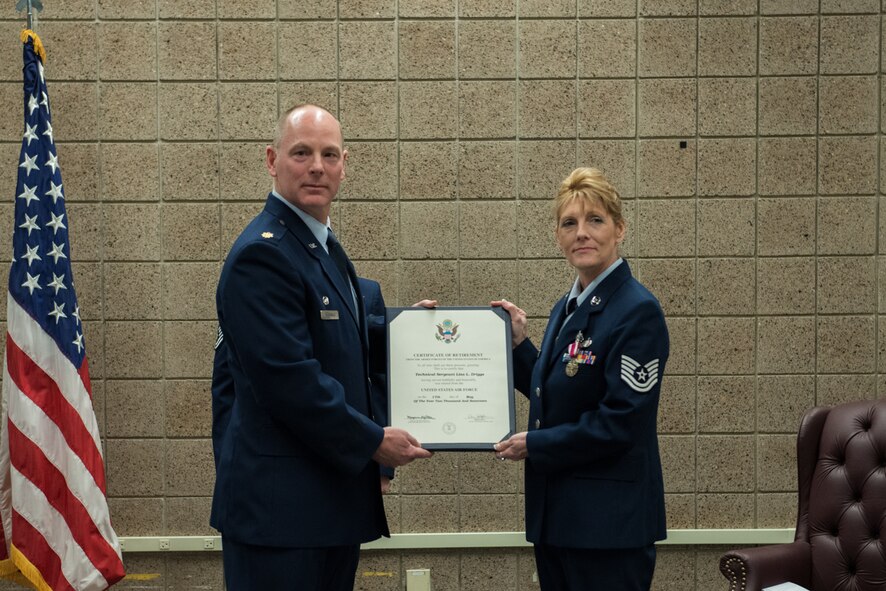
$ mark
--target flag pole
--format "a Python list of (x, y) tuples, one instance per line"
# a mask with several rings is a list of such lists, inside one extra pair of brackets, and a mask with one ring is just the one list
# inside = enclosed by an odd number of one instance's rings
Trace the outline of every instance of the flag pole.
[(32, 0), (27, 0), (27, 25), (29, 30), (33, 30), (33, 17), (32, 4)]

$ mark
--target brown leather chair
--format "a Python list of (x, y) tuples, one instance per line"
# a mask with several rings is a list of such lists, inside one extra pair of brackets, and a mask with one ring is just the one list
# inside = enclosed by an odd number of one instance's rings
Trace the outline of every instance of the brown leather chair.
[(799, 502), (795, 541), (791, 543), (729, 551), (720, 559), (720, 570), (730, 582), (730, 591), (758, 591), (764, 587), (790, 581), (814, 591), (886, 591), (886, 400), (852, 402), (834, 407), (818, 407), (808, 410), (801, 421), (797, 444)]

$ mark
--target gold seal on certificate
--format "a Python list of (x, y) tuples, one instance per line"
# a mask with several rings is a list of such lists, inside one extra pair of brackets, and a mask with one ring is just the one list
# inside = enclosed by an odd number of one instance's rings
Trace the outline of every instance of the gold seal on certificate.
[(513, 391), (510, 322), (509, 314), (498, 308), (445, 307), (434, 308), (388, 308), (388, 353), (389, 425), (406, 429), (419, 440), (424, 448), (436, 450), (492, 450), (492, 445), (514, 433), (515, 415)]

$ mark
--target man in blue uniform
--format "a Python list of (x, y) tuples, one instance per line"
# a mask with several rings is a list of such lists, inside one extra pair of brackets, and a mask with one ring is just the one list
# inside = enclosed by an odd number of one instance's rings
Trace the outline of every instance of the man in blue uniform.
[(350, 261), (328, 226), (330, 206), (345, 175), (346, 153), (338, 121), (327, 111), (311, 104), (292, 108), (280, 118), (274, 143), (266, 149), (266, 164), (275, 186), (262, 211), (243, 231), (226, 258), (216, 295), (220, 333), (227, 347), (234, 400), (221, 437), (211, 524), (222, 532), (226, 587), (233, 591), (256, 589), (351, 590), (361, 544), (388, 534), (379, 483), (379, 464), (395, 467), (429, 455), (410, 434), (400, 429), (380, 427), (372, 418), (367, 329), (360, 287)]

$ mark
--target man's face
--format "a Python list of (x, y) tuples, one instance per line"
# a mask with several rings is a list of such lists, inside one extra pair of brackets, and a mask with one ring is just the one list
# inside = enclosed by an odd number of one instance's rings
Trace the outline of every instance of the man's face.
[(325, 224), (333, 200), (345, 175), (345, 166), (347, 151), (343, 149), (343, 142), (339, 124), (331, 114), (315, 107), (305, 107), (294, 112), (288, 117), (278, 147), (270, 146), (266, 149), (266, 164), (270, 174), (275, 180), (275, 189), (285, 199)]

